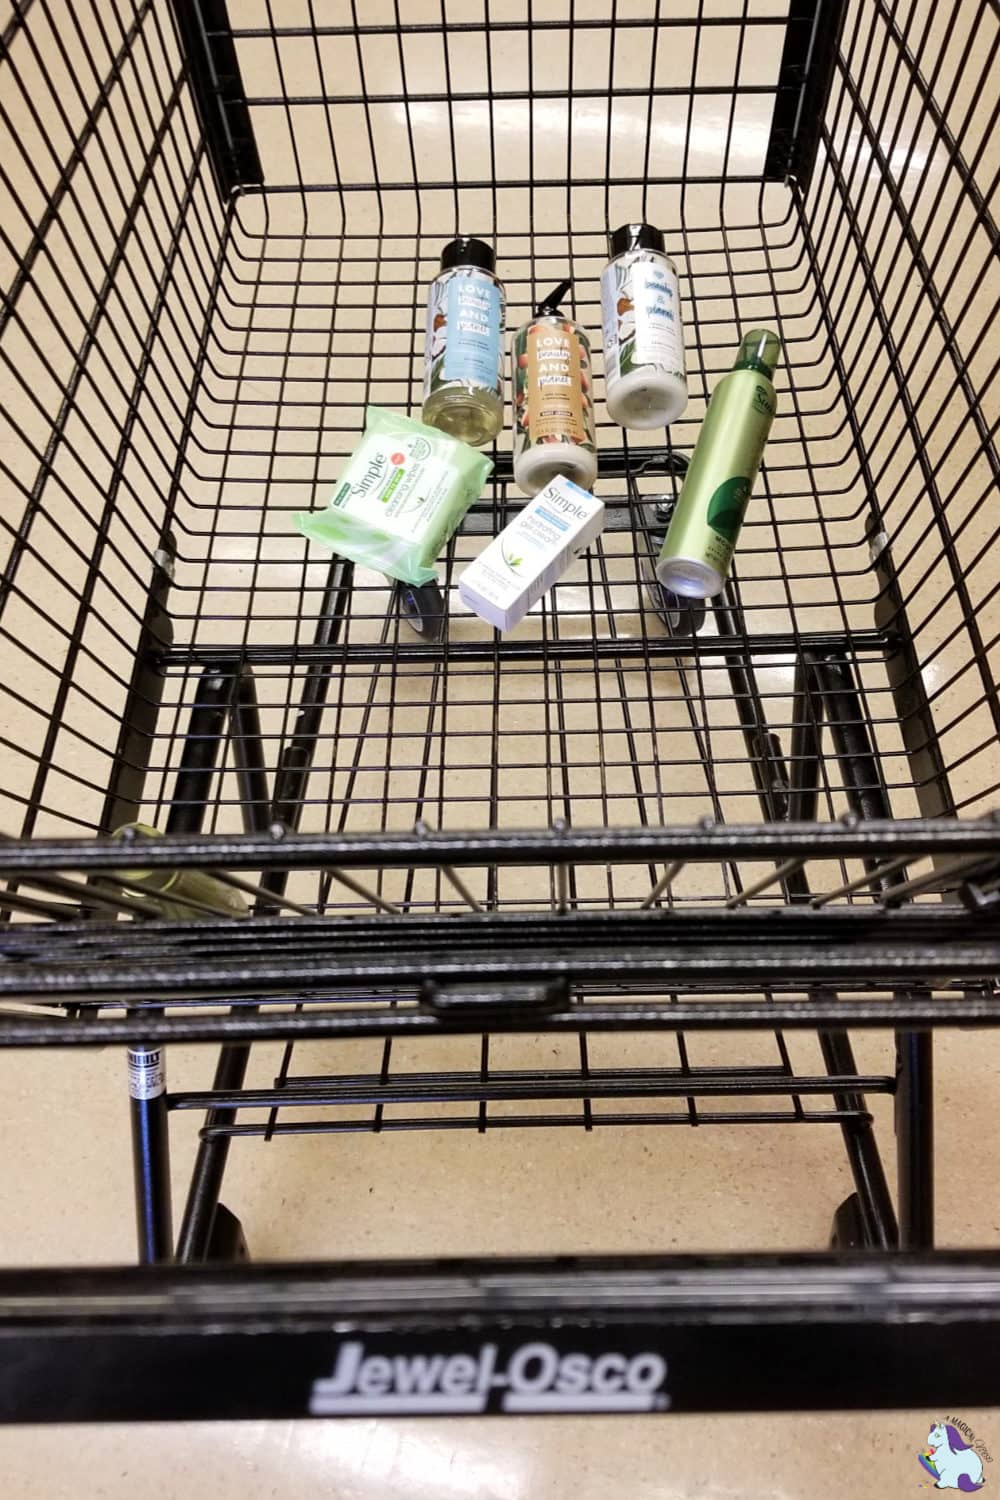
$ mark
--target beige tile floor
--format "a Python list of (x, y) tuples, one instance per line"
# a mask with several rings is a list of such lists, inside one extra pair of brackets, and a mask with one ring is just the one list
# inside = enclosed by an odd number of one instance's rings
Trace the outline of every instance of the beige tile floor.
[[(286, 1138), (273, 1144), (237, 1143), (225, 1189), (258, 1258), (367, 1255), (475, 1253), (821, 1247), (850, 1180), (833, 1131), (736, 1128)], [(180, 1495), (398, 1497), (703, 1497), (707, 1500), (908, 1495), (920, 1485), (916, 1458), (931, 1412), (707, 1419), (284, 1423), (0, 1432), (5, 1497)], [(372, 195), (356, 194), (337, 320), (282, 277), (280, 255), (302, 251), (304, 285), (322, 284), (323, 235), (341, 230), (333, 199), (286, 197), (268, 225), (248, 202), (236, 237), (250, 266), (267, 267), (265, 310), (236, 285), (225, 316), (236, 335), (216, 352), (196, 414), (197, 460), (184, 476), (178, 635), (202, 644), (234, 638), (224, 614), (245, 614), (248, 640), (287, 639), (301, 595), (315, 607), (326, 564), (290, 536), (288, 514), (323, 492), (360, 423), (360, 400), (406, 401), (414, 365), (398, 347), (413, 318), (392, 269), (377, 268)], [(452, 674), (442, 687), (417, 673), (394, 683), (367, 668), (347, 672), (337, 719), (347, 742), (363, 737), (353, 782), (339, 765), (313, 777), (305, 826), (407, 826), (419, 812), (456, 826), (484, 823), (487, 764), (467, 737), (497, 696), (503, 821), (509, 826), (561, 814), (565, 788), (544, 771), (568, 734), (568, 794), (577, 823), (697, 818), (712, 808), (677, 675), (664, 673), (652, 703), (645, 673), (594, 670), (575, 676)], [(8, 1148), (0, 1195), (0, 1260), (8, 1264), (122, 1262), (132, 1255), (130, 1180), (121, 1057), (104, 1052), (86, 1056), (0, 1056), (0, 1123)], [(836, 419), (838, 391), (820, 336), (810, 343), (811, 288), (798, 276), (797, 241), (779, 227), (768, 240), (730, 234), (726, 247), (747, 294), (703, 359), (712, 384), (740, 319), (780, 311), (818, 395), (803, 420), (778, 428), (792, 469), (825, 463), (823, 508), (794, 535), (799, 547), (821, 549), (832, 524), (841, 568), (837, 597), (820, 585), (821, 604), (864, 626), (872, 584), (857, 516), (864, 490)], [(1000, 1226), (994, 1038), (945, 1033), (937, 1046), (939, 1238), (942, 1245), (995, 1245)], [(89, 554), (102, 495), (101, 443), (114, 445), (120, 422), (110, 357), (81, 392), (73, 461), (61, 458), (58, 522), (44, 530), (50, 571), (38, 568), (5, 623), (53, 663), (65, 651), (57, 630), (76, 606), (70, 580)], [(100, 785), (114, 715), (109, 673), (118, 645), (99, 633), (76, 674), (69, 718), (93, 743), (63, 735), (40, 833), (93, 825), (93, 795), (62, 768)], [(940, 719), (952, 761), (986, 741), (978, 710), (948, 729), (975, 690), (956, 620), (904, 488), (895, 546), (914, 549), (910, 569), (930, 641), (945, 644), (925, 675), (930, 689), (957, 677)], [(642, 617), (633, 544), (619, 532), (602, 545), (606, 584), (581, 564), (557, 597), (560, 634), (656, 631)], [(771, 521), (753, 522), (759, 558), (740, 575), (758, 630), (784, 628), (791, 608), (815, 625), (807, 583), (779, 565), (790, 500), (774, 463)], [(27, 294), (30, 332), (12, 327), (2, 395), (30, 441), (42, 445), (52, 393), (38, 351), (65, 377), (68, 348)], [(23, 653), (11, 653), (6, 685), (29, 702), (5, 702), (7, 826), (16, 824), (45, 725), (31, 701), (52, 699), (52, 675)], [(665, 191), (656, 216), (704, 231), (677, 248), (683, 271), (697, 270), (701, 316), (726, 280), (717, 191), (690, 190), (682, 204)], [(757, 810), (723, 673), (705, 672), (705, 712), (725, 815), (755, 819)], [(654, 116), (652, 170), (675, 175), (690, 136), (689, 172), (719, 173), (728, 106), (710, 98), (690, 122), (668, 112)], [(558, 174), (565, 160), (566, 110), (556, 99), (499, 107), (506, 169), (525, 178), (529, 128), (535, 127), (535, 177)], [(261, 138), (269, 182), (322, 176), (328, 148), (323, 111), (300, 110), (289, 132), (269, 117)], [(341, 93), (404, 86), (392, 51), (358, 55), (336, 37), (322, 56)], [(164, 483), (151, 407), (133, 440), (117, 521), (143, 532), (142, 488)], [(39, 295), (58, 305), (87, 280), (86, 227), (70, 203), (56, 265), (38, 264)], [(912, 811), (883, 672), (866, 666), (865, 685), (899, 812)], [(981, 479), (964, 437), (947, 449), (948, 424), (928, 439), (942, 490), (971, 509)], [(43, 181), (15, 157), (16, 186), (34, 213), (53, 181), (25, 99), (15, 90), (10, 109)], [(602, 170), (607, 116), (600, 101), (576, 100), (572, 118), (576, 174)], [(422, 177), (439, 176), (449, 147), (445, 112), (427, 101), (411, 107)], [(111, 549), (101, 610), (125, 638), (143, 584)], [(614, 172), (626, 177), (641, 164), (647, 131), (645, 104), (624, 98), (616, 115)], [(75, 53), (68, 0), (59, 0), (37, 37), (72, 122), (78, 115), (54, 33)], [(345, 179), (363, 183), (372, 170), (361, 116), (346, 105), (336, 115)], [(562, 194), (540, 201), (547, 235), (537, 277), (562, 275), (567, 211)], [(270, 43), (247, 40), (240, 53), (249, 92), (276, 95), (284, 86)], [(369, 575), (352, 610), (350, 641), (377, 640), (387, 601), (380, 580)], [(494, 34), (494, 88), (520, 88), (526, 72), (523, 32)], [(572, 75), (578, 89), (607, 83), (606, 37), (581, 30)], [(488, 134), (473, 105), (459, 112), (462, 172), (476, 179), (488, 160)], [(728, 171), (757, 173), (768, 123), (742, 112)], [(980, 515), (959, 541), (977, 599), (995, 578)], [(370, 1048), (307, 1048), (296, 1058), (300, 1071), (371, 1068)], [(442, 89), (441, 54), (430, 44), (405, 56), (406, 88), (431, 95)], [(644, 87), (650, 32), (634, 32), (617, 53), (616, 88)], [(882, 130), (908, 194), (926, 158), (902, 149), (893, 133), (907, 109), (889, 98)], [(731, 36), (706, 30), (698, 81), (724, 84), (732, 75)], [(792, 669), (781, 659), (760, 670), (769, 712), (787, 725)], [(760, 1037), (698, 1039), (696, 1061), (754, 1061)], [(289, 41), (281, 60), (289, 93), (319, 88), (309, 50)], [(174, 1115), (175, 1200), (182, 1201), (198, 1121)], [(692, 35), (659, 52), (657, 83), (690, 83)], [(172, 1081), (207, 1087), (213, 1060), (207, 1051), (173, 1049)], [(396, 251), (416, 281), (429, 274), (429, 258), (415, 266), (411, 194), (402, 197)], [(407, 119), (398, 107), (380, 120), (375, 152), (398, 168)], [(743, 76), (768, 76), (781, 36), (750, 32)], [(265, 732), (284, 732), (288, 684), (263, 675)], [(291, 387), (281, 387), (274, 365), (292, 304), (299, 331)], [(606, 1063), (657, 1062), (658, 1041), (609, 1041)], [(930, 350), (921, 348), (922, 411), (949, 394)], [(884, 493), (906, 482), (912, 465), (887, 444), (877, 454)], [(928, 188), (913, 206), (933, 256), (943, 221), (963, 213), (950, 199), (923, 225)], [(471, 38), (458, 32), (452, 61), (474, 91), (482, 61)], [(955, 772), (956, 796), (973, 798), (988, 780), (980, 754)], [(889, 1038), (869, 1034), (857, 1042), (861, 1068), (889, 1067)], [(565, 79), (567, 33), (555, 32), (538, 78)], [(515, 256), (525, 208), (514, 192), (497, 202)], [(980, 273), (971, 251), (952, 279), (953, 316)], [(962, 1413), (993, 1448), (1000, 1447), (1000, 1410)], [(424, 204), (424, 233), (449, 233), (451, 204), (436, 198)], [(790, 243), (777, 291), (754, 280), (762, 244), (778, 267)], [(235, 22), (268, 27), (264, 0), (233, 0)], [(25, 441), (4, 444), (15, 474), (31, 478), (35, 462)], [(597, 275), (601, 248), (593, 236), (577, 254), (578, 276)], [(860, 311), (844, 345), (870, 356), (870, 331)], [(405, 20), (441, 21), (440, 5), (404, 0)], [(372, 346), (356, 316), (374, 297), (381, 342)], [(524, 1038), (503, 1059), (512, 1067), (537, 1060), (539, 1042)], [(520, 0), (490, 0), (493, 20), (523, 19)], [(534, 19), (566, 20), (564, 0), (537, 0)], [(379, 808), (389, 732), (394, 738), (388, 813)], [(873, 1100), (884, 1151), (892, 1152), (891, 1110)], [(448, 4), (449, 21), (476, 20), (483, 0)], [(615, 899), (638, 895), (634, 870), (615, 871)], [(613, 190), (611, 218), (632, 216), (635, 194)], [(686, 439), (704, 408), (704, 378), (699, 365)], [(116, 189), (108, 163), (93, 159), (94, 191)], [(254, 1076), (273, 1077), (279, 1053), (260, 1047)], [(308, 23), (307, 5), (286, 0), (283, 24)], [(570, 204), (578, 226), (596, 222), (583, 193)], [(206, 243), (219, 215), (207, 194), (200, 204)], [(435, 1066), (473, 1066), (459, 1042)], [(350, 6), (329, 1), (327, 24), (350, 24)], [(577, 18), (606, 15), (604, 0), (580, 0)], [(738, 194), (725, 203), (729, 224), (748, 222)], [(475, 640), (479, 626), (456, 613), (454, 635)], [(800, 1038), (794, 1059), (815, 1067), (815, 1044)], [(174, 681), (168, 701), (189, 703), (193, 683)], [(370, 22), (392, 21), (392, 5), (372, 0)], [(212, 422), (241, 428), (224, 452)], [(780, 225), (784, 189), (774, 189), (766, 213)], [(690, 875), (685, 898), (720, 894)], [(333, 359), (354, 378), (321, 385)], [(82, 30), (97, 45), (91, 9), (77, 6)], [(958, 65), (942, 41), (942, 89)], [(758, 0), (750, 13), (781, 16), (784, 6)], [(630, 728), (638, 785), (621, 751)], [(655, 8), (636, 0), (618, 14), (644, 17)], [(511, 894), (548, 899), (546, 881)], [(56, 108), (36, 74), (35, 105)], [(41, 621), (32, 599), (44, 598), (56, 626)], [(956, 111), (972, 86), (957, 72)], [(322, 424), (308, 404), (322, 386)], [(400, 1050), (397, 1067), (427, 1065)], [(277, 413), (261, 433), (261, 402)], [(20, 58), (29, 84), (38, 59)], [(526, 632), (555, 629), (537, 616)], [(885, 227), (874, 211), (872, 244)]]

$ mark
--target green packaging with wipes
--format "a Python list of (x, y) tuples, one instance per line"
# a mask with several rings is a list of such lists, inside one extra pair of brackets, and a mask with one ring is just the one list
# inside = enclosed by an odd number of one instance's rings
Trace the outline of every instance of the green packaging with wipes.
[(327, 509), (294, 515), (297, 530), (342, 556), (401, 581), (416, 585), (436, 581), (435, 559), (478, 497), (493, 466), (490, 458), (437, 429), (377, 406), (367, 407), (365, 433), (349, 461)]

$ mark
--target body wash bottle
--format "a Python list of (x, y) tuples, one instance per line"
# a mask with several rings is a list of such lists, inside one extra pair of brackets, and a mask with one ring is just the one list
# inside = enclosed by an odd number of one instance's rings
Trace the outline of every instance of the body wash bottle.
[(679, 283), (675, 266), (666, 254), (663, 232), (647, 223), (621, 225), (609, 238), (611, 257), (601, 276), (606, 402), (611, 420), (628, 429), (648, 429), (669, 425), (683, 413), (687, 400), (683, 330), (681, 321)]
[(561, 475), (590, 491), (598, 470), (589, 339), (581, 326), (558, 309), (571, 284), (565, 280), (536, 307), (532, 318), (515, 332), (512, 347), (513, 381), (513, 470), (516, 483), (525, 494), (533, 496)]
[(722, 591), (775, 412), (776, 401), (772, 378), (782, 347), (776, 334), (766, 329), (754, 329), (745, 336), (732, 370), (720, 380), (712, 395), (655, 570), (660, 583), (677, 595), (692, 598), (708, 598)]
[(472, 446), (481, 446), (496, 437), (503, 424), (503, 336), (505, 301), (503, 289), (495, 274), (495, 255), (492, 247), (480, 239), (461, 237), (446, 244), (441, 256), (441, 269), (430, 288), (426, 331), (423, 421)]

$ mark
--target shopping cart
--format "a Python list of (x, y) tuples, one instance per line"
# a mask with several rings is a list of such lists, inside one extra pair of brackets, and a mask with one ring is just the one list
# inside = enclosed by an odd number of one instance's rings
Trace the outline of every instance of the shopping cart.
[[(10, 1421), (445, 1411), (642, 1411), (999, 1403), (1000, 1256), (933, 1251), (932, 1033), (936, 1027), (1000, 1022), (998, 694), (996, 359), (988, 312), (996, 252), (997, 3), (936, 7), (921, 0), (641, 0), (625, 5), (437, 0), (7, 0), (2, 9), (4, 447), (4, 814), (0, 1044), (128, 1053), (140, 1268), (0, 1273), (0, 1413)], [(305, 546), (290, 516), (327, 500), (369, 403), (418, 410), (425, 292), (443, 242), (461, 230), (495, 242), (514, 327), (541, 288), (572, 274), (576, 317), (595, 331), (607, 228), (642, 216), (663, 227), (681, 273), (692, 401), (670, 431), (636, 435), (600, 424), (604, 536), (518, 631), (503, 639), (459, 607), (454, 574), (517, 509), (508, 436), (497, 444), (495, 475), (442, 562), (443, 627), (414, 634), (385, 580)], [(229, 1148), (303, 1132), (572, 1130), (745, 1125), (839, 1131), (855, 1186), (833, 1215), (832, 1245), (795, 1254), (259, 1265), (248, 1262), (237, 1202), (220, 1201)], [(726, 594), (702, 612), (663, 595), (649, 570), (711, 390), (748, 325), (780, 333), (779, 411)], [(168, 1174), (168, 1122), (178, 1109), (204, 1113), (189, 1194), (174, 1235)], [(165, 1064), (178, 1042), (222, 1043), (213, 1087), (166, 1092)], [(889, 1191), (868, 1099), (893, 1095), (897, 1189)], [(891, 1028), (896, 1054), (880, 1072), (859, 1071), (848, 1033)], [(276, 1078), (252, 1082), (255, 1042), (285, 1044)], [(741, 1065), (711, 1047), (735, 1033), (772, 1050)]]

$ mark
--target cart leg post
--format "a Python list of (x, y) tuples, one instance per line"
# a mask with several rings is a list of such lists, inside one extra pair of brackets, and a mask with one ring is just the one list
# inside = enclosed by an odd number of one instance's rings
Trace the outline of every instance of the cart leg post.
[[(908, 1249), (930, 1249), (933, 1244), (933, 1045), (931, 1032), (897, 1032), (895, 1037), (897, 1082), (896, 1103), (897, 1171), (900, 1245)], [(849, 661), (839, 658), (816, 660), (814, 665), (844, 783), (853, 810), (864, 819), (889, 819), (892, 815), (887, 791), (866, 728), (867, 721)], [(896, 880), (904, 878), (902, 872), (886, 879), (886, 890)]]
[[(163, 1048), (141, 1044), (128, 1052), (129, 1086), (133, 1165), (139, 1262), (144, 1265), (173, 1259), (173, 1239), (169, 1144), (169, 1125)], [(166, 829), (167, 833), (192, 833), (200, 831), (212, 776), (215, 771), (220, 736), (233, 679), (229, 668), (205, 670), (199, 681)]]
[[(798, 656), (795, 667), (788, 810), (792, 821), (814, 821), (817, 815), (823, 715), (821, 698), (813, 682), (813, 662), (806, 656)], [(886, 1250), (898, 1242), (898, 1228), (889, 1186), (872, 1124), (854, 1119), (842, 1127), (842, 1134), (853, 1178), (861, 1238), (865, 1246)], [(821, 1032), (818, 1037), (827, 1072), (847, 1076), (858, 1071), (849, 1035), (843, 1030)], [(859, 1115), (865, 1111), (865, 1099), (862, 1093), (851, 1091), (836, 1095), (837, 1107)], [(796, 872), (788, 883), (790, 897), (807, 898), (808, 892), (804, 872)]]
[[(162, 697), (164, 676), (158, 657), (172, 643), (173, 629), (167, 606), (176, 549), (173, 535), (166, 529), (153, 559), (153, 573), (100, 828), (107, 833), (137, 820), (141, 807), (144, 782)], [(141, 1264), (170, 1261), (173, 1248), (169, 1161), (169, 1139), (162, 1049), (140, 1045), (128, 1050), (128, 1077), (138, 1259)]]
[[(183, 1261), (201, 1261), (207, 1258), (230, 1146), (229, 1136), (218, 1136), (200, 1141), (178, 1241), (178, 1258)], [(293, 827), (298, 820), (300, 798), (311, 762), (329, 675), (322, 667), (310, 668), (293, 736), (279, 767), (274, 805), (276, 818), (283, 811), (285, 825)], [(244, 1083), (251, 1050), (250, 1045), (241, 1043), (221, 1047), (212, 1089), (232, 1094), (240, 1090)], [(262, 831), (271, 821), (270, 810), (256, 801), (243, 806), (247, 831)], [(281, 894), (287, 881), (287, 872), (279, 870), (266, 872), (261, 884), (274, 894)], [(231, 1125), (237, 1116), (233, 1109), (210, 1109), (205, 1122), (213, 1127)], [(314, 676), (322, 680), (324, 690), (319, 696), (309, 682)], [(255, 756), (248, 736), (243, 741), (243, 756)]]
[(797, 654), (794, 675), (792, 723), (788, 775), (788, 821), (815, 821), (817, 816), (822, 745), (822, 710), (810, 684), (811, 670), (808, 658)]
[[(259, 791), (267, 785), (254, 679), (248, 671), (243, 674), (234, 703), (242, 785), (258, 788), (251, 801), (243, 801), (243, 817), (247, 832), (261, 832), (272, 820), (294, 830), (300, 819), (302, 799), (311, 766), (330, 679), (330, 669), (322, 659), (308, 667), (292, 738), (280, 758), (271, 807), (261, 801)], [(200, 1141), (178, 1240), (177, 1258), (185, 1262), (198, 1262), (207, 1258), (229, 1151), (230, 1137), (220, 1135)], [(330, 567), (314, 640), (320, 646), (335, 644), (347, 612), (354, 566), (335, 558)], [(250, 1055), (249, 1043), (222, 1046), (212, 1088), (232, 1094), (242, 1088)], [(287, 871), (266, 871), (261, 884), (274, 894), (282, 894), (287, 882)], [(212, 1109), (206, 1116), (206, 1125), (224, 1127), (235, 1121), (234, 1109)]]
[(128, 1050), (128, 1068), (138, 1256), (140, 1265), (171, 1261), (173, 1254), (172, 1211), (170, 1181), (168, 1119), (162, 1049), (140, 1045)]
[[(786, 771), (779, 741), (769, 730), (751, 658), (733, 653), (726, 661), (764, 816), (775, 822), (786, 816), (808, 822), (817, 815), (821, 741), (822, 705), (830, 712), (825, 698), (812, 686), (815, 663), (808, 655), (796, 659), (790, 768)], [(833, 1095), (836, 1108), (854, 1117), (840, 1126), (857, 1196), (866, 1245), (889, 1249), (898, 1242), (897, 1219), (874, 1129), (866, 1115), (866, 1099), (861, 1091), (838, 1091)], [(819, 1032), (819, 1041), (827, 1073), (847, 1077), (858, 1071), (850, 1039), (845, 1030)], [(738, 640), (747, 638), (746, 626), (740, 609), (728, 590), (714, 603), (718, 634)], [(804, 871), (795, 871), (782, 883), (787, 901), (808, 901), (809, 889)]]
[(249, 832), (259, 832), (267, 827), (270, 816), (270, 795), (255, 678), (251, 667), (244, 666), (237, 681), (231, 712), (230, 725), (231, 743), (245, 830)]
[[(240, 788), (242, 818), (247, 832), (262, 832), (271, 822), (271, 806), (255, 680), (249, 667), (241, 673), (231, 709), (231, 737)], [(178, 1240), (177, 1255), (182, 1262), (205, 1260), (208, 1256), (228, 1154), (229, 1139), (224, 1137), (200, 1141)], [(242, 1088), (250, 1053), (248, 1044), (222, 1046), (213, 1081), (213, 1089), (234, 1092)], [(209, 1124), (231, 1122), (235, 1117), (235, 1111), (212, 1110), (207, 1117)], [(265, 876), (263, 883), (270, 888), (275, 877)]]
[(770, 821), (783, 821), (788, 815), (788, 775), (779, 738), (770, 731), (750, 650), (745, 644), (749, 639), (744, 613), (728, 587), (713, 600), (715, 621), (719, 636), (733, 640), (735, 649), (724, 657), (734, 700), (763, 815)]
[(196, 834), (201, 832), (230, 701), (234, 692), (235, 664), (227, 662), (205, 668), (199, 680), (170, 806), (164, 831), (169, 834)]
[(146, 773), (155, 736), (165, 679), (158, 657), (171, 647), (173, 640), (173, 628), (168, 606), (176, 549), (173, 533), (165, 530), (153, 558), (153, 575), (145, 607), (142, 625), (100, 824), (101, 832), (107, 834), (138, 819), (142, 803)]
[(896, 1034), (897, 1082), (895, 1106), (898, 1170), (898, 1193), (901, 1248), (909, 1250), (931, 1250), (934, 1243), (933, 1120), (933, 1045), (931, 1032), (900, 1032)]

